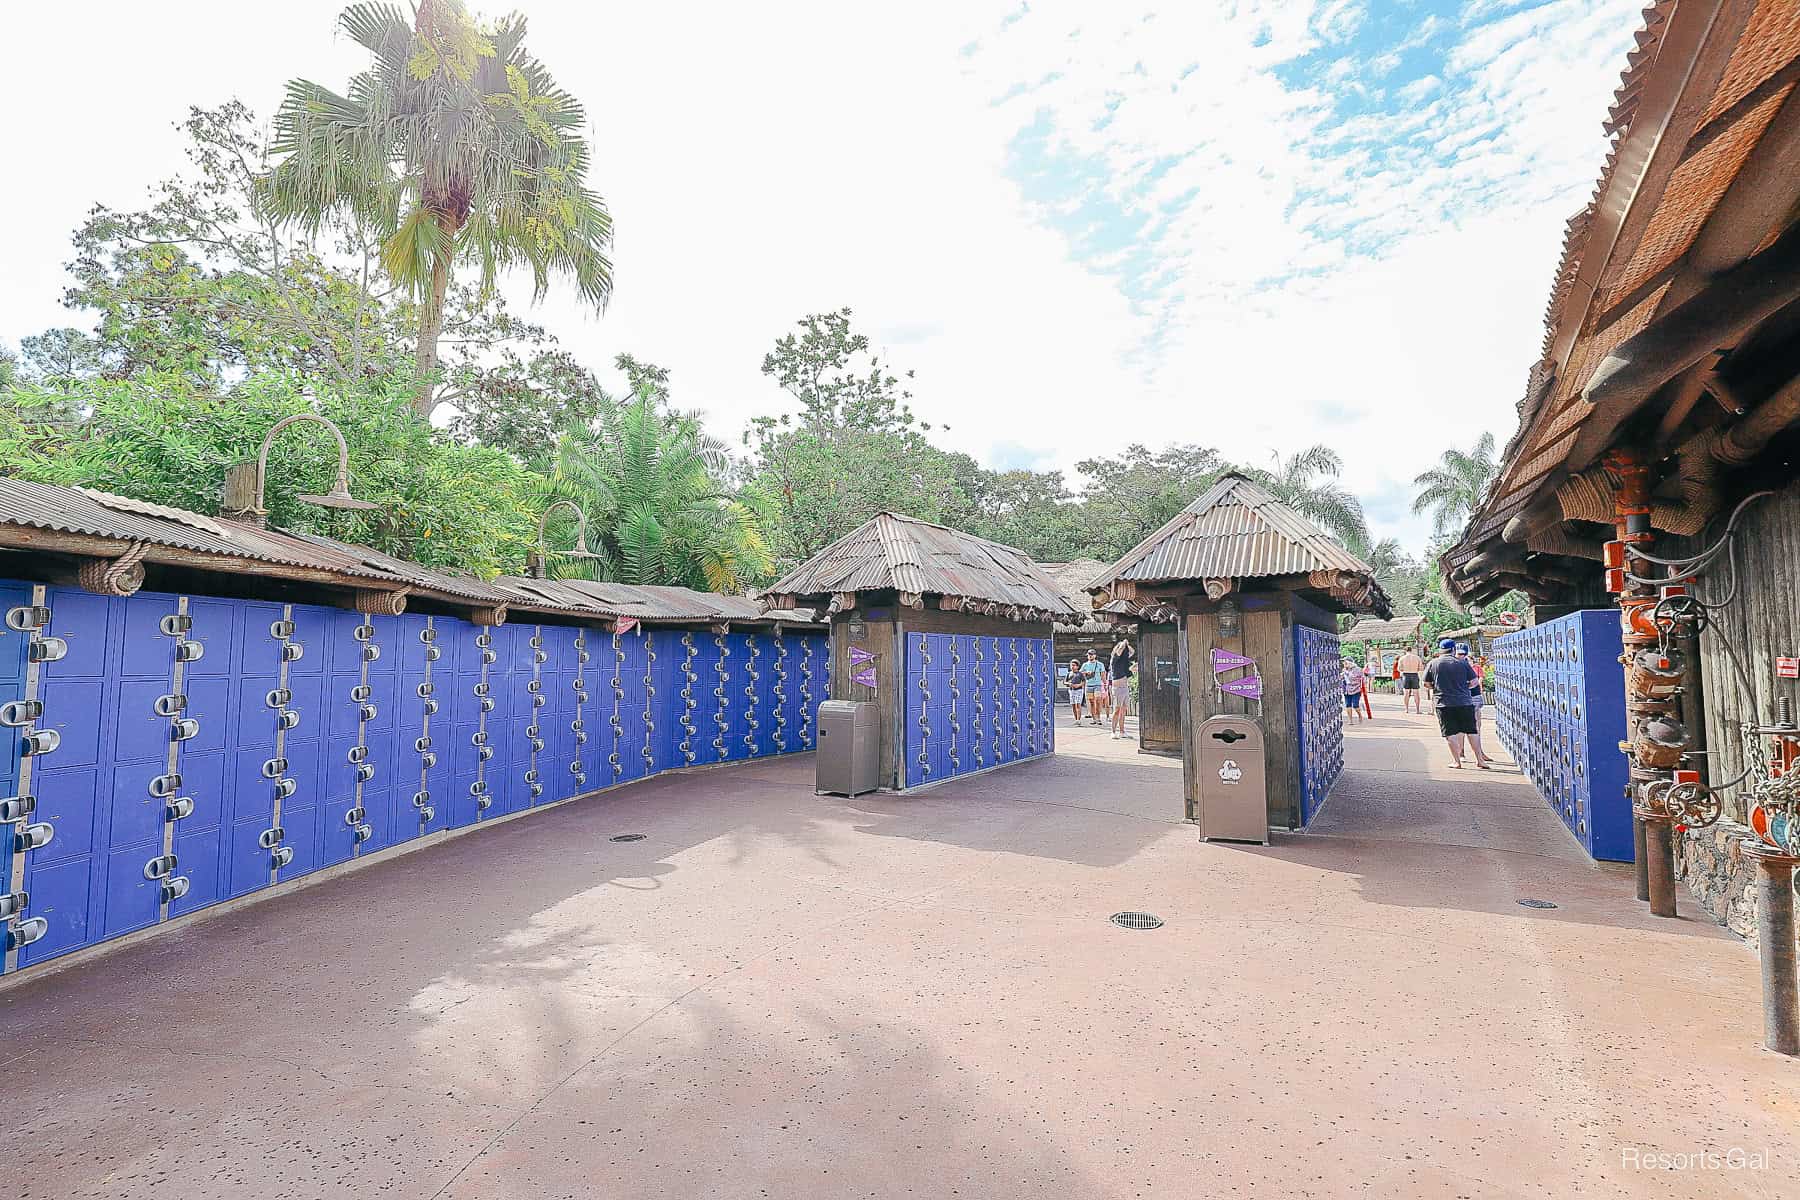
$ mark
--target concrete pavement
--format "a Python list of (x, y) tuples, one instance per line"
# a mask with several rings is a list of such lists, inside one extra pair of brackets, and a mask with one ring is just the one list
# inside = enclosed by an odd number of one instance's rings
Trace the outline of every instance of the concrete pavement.
[[(1429, 723), (1378, 700), (1378, 721), (1349, 732), (1347, 771), (1312, 832), (1260, 847), (1203, 844), (1180, 818), (1180, 765), (1064, 722), (1058, 756), (904, 797), (815, 798), (806, 757), (665, 777), (428, 847), (347, 877), (213, 918), (0, 992), (0, 1080), (9, 1130), (5, 1177), (20, 1197), (510, 1197), (1791, 1196), (1800, 1162), (1800, 1064), (1760, 1051), (1756, 960), (1694, 908), (1658, 922), (1633, 899), (1629, 870), (1593, 867), (1517, 774), (1452, 772)], [(1630, 1157), (1736, 1149), (1769, 1154), (1765, 1169), (1633, 1169)], [(1137, 933), (1107, 923), (1121, 909), (1158, 913), (1165, 927)]]

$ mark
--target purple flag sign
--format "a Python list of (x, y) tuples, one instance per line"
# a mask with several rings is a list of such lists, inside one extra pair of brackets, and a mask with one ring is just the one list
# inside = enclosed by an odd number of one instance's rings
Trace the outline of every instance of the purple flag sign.
[(876, 656), (871, 652), (860, 646), (852, 645), (849, 651), (851, 667), (859, 667), (873, 661)]
[(1256, 661), (1250, 657), (1214, 647), (1211, 652), (1211, 665), (1214, 673), (1240, 668), (1254, 666)]
[(856, 684), (875, 689), (877, 680), (876, 669), (872, 666), (867, 666), (855, 672), (852, 677), (852, 681)]
[(1254, 675), (1220, 683), (1220, 688), (1227, 693), (1246, 698), (1261, 699), (1263, 695), (1262, 678)]

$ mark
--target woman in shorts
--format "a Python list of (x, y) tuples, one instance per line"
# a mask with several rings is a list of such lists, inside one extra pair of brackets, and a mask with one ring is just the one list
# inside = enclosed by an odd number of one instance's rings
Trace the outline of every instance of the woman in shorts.
[(1087, 699), (1086, 683), (1081, 670), (1082, 665), (1079, 659), (1071, 659), (1068, 665), (1066, 684), (1067, 697), (1072, 709), (1072, 714), (1077, 724), (1081, 721)]

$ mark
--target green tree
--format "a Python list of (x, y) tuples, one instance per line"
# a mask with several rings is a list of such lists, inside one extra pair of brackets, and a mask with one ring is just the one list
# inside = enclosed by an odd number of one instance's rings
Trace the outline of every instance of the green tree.
[(418, 0), (411, 24), (388, 3), (356, 3), (341, 13), (339, 27), (372, 56), (369, 68), (353, 77), (343, 95), (306, 79), (290, 81), (276, 119), (273, 152), (280, 160), (265, 178), (267, 213), (313, 232), (336, 221), (380, 239), (380, 262), (389, 278), (417, 298), (415, 412), (428, 417), (438, 404), (439, 346), (451, 284), (459, 262), (476, 265), (484, 293), (508, 268), (528, 268), (540, 298), (555, 275), (568, 276), (588, 302), (602, 308), (612, 289), (611, 218), (603, 201), (586, 184), (589, 150), (582, 133), (586, 113), (524, 49), (525, 19), (514, 14), (487, 28), (477, 24), (458, 0)]
[(977, 467), (959, 482), (971, 509), (966, 521), (951, 522), (980, 536), (1018, 548), (1037, 561), (1066, 561), (1087, 554), (1090, 538), (1088, 526), (1060, 471), (1038, 472), (1022, 469), (994, 472)]
[(850, 309), (803, 317), (799, 332), (784, 336), (764, 359), (762, 372), (774, 379), (794, 398), (799, 411), (754, 418), (743, 438), (753, 455), (747, 499), (768, 516), (777, 565), (785, 567), (812, 555), (882, 510), (895, 511), (937, 522), (957, 520), (969, 512), (953, 457), (932, 444), (926, 435), (930, 428), (912, 413), (903, 379), (870, 350), (868, 338), (852, 330)]
[(1176, 444), (1154, 453), (1142, 444), (1133, 443), (1119, 456), (1093, 458), (1077, 462), (1077, 469), (1088, 480), (1082, 492), (1082, 510), (1090, 533), (1089, 553), (1108, 561), (1118, 558), (1181, 511), (1225, 473), (1229, 465), (1214, 448), (1191, 444)]
[(1491, 433), (1483, 433), (1470, 453), (1451, 448), (1443, 452), (1437, 466), (1418, 475), (1413, 482), (1420, 490), (1414, 499), (1412, 509), (1415, 514), (1433, 513), (1435, 532), (1441, 534), (1457, 526), (1478, 508), (1497, 469), (1495, 436)]
[(268, 431), (282, 417), (311, 409), (338, 423), (349, 446), (353, 492), (381, 508), (367, 513), (325, 509), (298, 501), (296, 495), (328, 488), (337, 466), (333, 439), (302, 428), (278, 438), (271, 451), (266, 501), (272, 526), (349, 540), (430, 565), (457, 567), (485, 575), (522, 569), (544, 481), (498, 449), (461, 445), (416, 419), (410, 409), (405, 381), (309, 395), (291, 375), (266, 373), (249, 377), (226, 392), (210, 390), (179, 371), (120, 380), (86, 379), (67, 389), (16, 388), (0, 393), (0, 450), (11, 474), (69, 486), (83, 485), (208, 514), (217, 513), (224, 474), (232, 464), (254, 456)]
[(572, 500), (589, 516), (588, 545), (598, 559), (558, 562), (557, 573), (649, 585), (675, 585), (732, 593), (767, 577), (771, 561), (750, 509), (731, 495), (725, 481), (729, 462), (723, 444), (706, 434), (695, 416), (672, 411), (647, 388), (628, 401), (603, 400), (592, 422), (566, 430), (556, 448), (550, 494)]
[(1324, 528), (1346, 544), (1368, 544), (1369, 537), (1360, 502), (1337, 482), (1342, 470), (1342, 461), (1334, 451), (1324, 445), (1315, 445), (1287, 456), (1275, 455), (1273, 469), (1246, 468), (1246, 473), (1267, 489), (1279, 500)]

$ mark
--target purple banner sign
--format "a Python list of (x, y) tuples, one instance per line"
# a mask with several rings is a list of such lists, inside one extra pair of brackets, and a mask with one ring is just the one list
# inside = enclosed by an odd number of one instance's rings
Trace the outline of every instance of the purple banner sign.
[(1261, 699), (1263, 695), (1262, 681), (1260, 676), (1249, 676), (1243, 678), (1221, 682), (1219, 686), (1226, 693), (1246, 698)]
[(876, 685), (877, 679), (875, 666), (867, 666), (855, 672), (852, 677), (852, 681), (856, 684), (874, 689)]
[(1214, 647), (1211, 652), (1211, 662), (1212, 670), (1216, 673), (1227, 670), (1255, 666), (1255, 660), (1249, 657)]
[(876, 658), (875, 654), (860, 646), (852, 645), (849, 650), (850, 661), (851, 667), (858, 667), (871, 662)]

